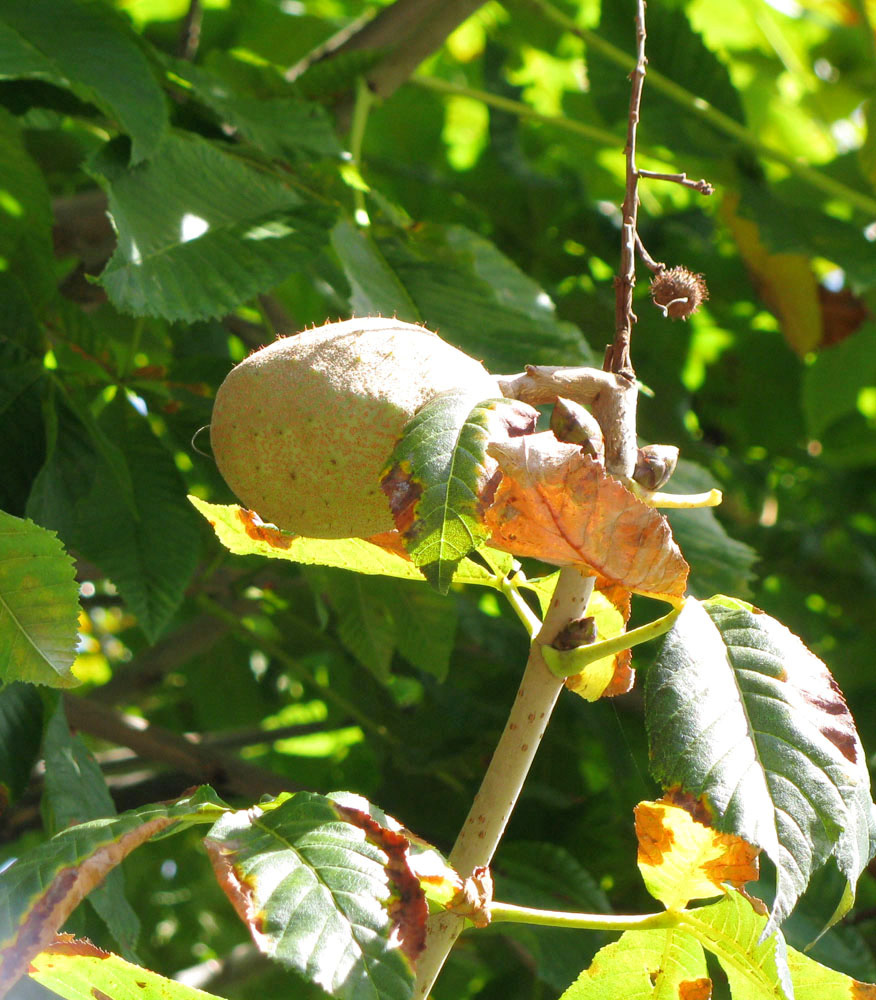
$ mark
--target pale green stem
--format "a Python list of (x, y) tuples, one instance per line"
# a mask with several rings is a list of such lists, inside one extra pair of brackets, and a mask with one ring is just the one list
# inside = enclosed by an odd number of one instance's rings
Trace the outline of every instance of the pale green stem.
[(529, 105), (485, 91), (456, 84), (438, 78), (417, 75), (410, 78), (408, 82), (423, 88), (442, 93), (470, 98), (491, 107), (508, 112), (519, 118), (525, 118), (541, 122), (556, 128), (571, 132), (602, 145), (622, 147), (625, 140), (624, 136), (562, 116), (545, 115), (536, 111)]
[(681, 911), (668, 911), (639, 915), (628, 915), (578, 913), (537, 909), (505, 903), (492, 902), (489, 908), (491, 923), (508, 922), (545, 926), (620, 932), (634, 930), (663, 929), (674, 927), (681, 923)]
[(536, 634), (542, 625), (541, 621), (522, 596), (517, 588), (506, 576), (500, 579), (500, 587), (501, 591), (508, 601), (527, 631), (530, 639)]
[(615, 655), (625, 650), (663, 635), (669, 630), (680, 613), (681, 608), (674, 608), (671, 612), (656, 620), (620, 635), (569, 650), (544, 649), (543, 654), (549, 669), (558, 677), (566, 677), (578, 673), (591, 663), (606, 657)]
[[(350, 151), (353, 163), (361, 178), (362, 166), (362, 149), (369, 111), (374, 101), (374, 96), (370, 90), (364, 77), (360, 76), (357, 80), (356, 95), (353, 111), (350, 134)], [(370, 225), (365, 200), (365, 193), (359, 185), (354, 185), (353, 190), (355, 217), (357, 224), (364, 226)]]
[[(790, 171), (830, 196), (839, 198), (872, 215), (876, 212), (876, 199), (824, 174), (802, 162), (791, 154), (762, 142), (745, 126), (649, 66), (648, 71), (648, 83), (684, 108), (765, 157), (786, 166)], [(589, 47), (628, 72), (635, 68), (635, 58), (607, 41), (591, 30), (582, 27), (547, 0), (530, 0), (549, 20), (582, 39)]]

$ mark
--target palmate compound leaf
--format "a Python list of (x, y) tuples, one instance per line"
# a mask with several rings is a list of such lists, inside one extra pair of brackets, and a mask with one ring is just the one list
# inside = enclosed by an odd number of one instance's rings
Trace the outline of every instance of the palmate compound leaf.
[(636, 497), (575, 445), (558, 442), (551, 431), (491, 444), (489, 453), (497, 459), (503, 478), (484, 520), (494, 546), (518, 555), (529, 556), (558, 565), (578, 565), (597, 575), (601, 580), (620, 585), (627, 590), (660, 599), (679, 607), (684, 598), (688, 567), (674, 541), (666, 519)]
[(18, 680), (58, 687), (68, 687), (78, 683), (69, 671), (75, 656), (79, 609), (77, 588), (72, 560), (54, 533), (31, 522), (0, 511), (0, 682), (5, 683)]
[(428, 581), (441, 593), (447, 592), (460, 561), (487, 541), (488, 534), (483, 525), (483, 507), (490, 502), (496, 482), (496, 463), (487, 455), (487, 445), (498, 439), (504, 440), (533, 431), (538, 414), (534, 408), (514, 400), (480, 400), (468, 390), (452, 390), (437, 395), (424, 405), (406, 425), (382, 476), (381, 484), (406, 547), (415, 564), (421, 568)]
[[(287, 560), (307, 565), (329, 566), (361, 574), (390, 576), (405, 580), (424, 582), (424, 575), (404, 550), (400, 534), (393, 532), (386, 533), (369, 538), (317, 539), (294, 535), (262, 522), (258, 515), (235, 504), (224, 505), (210, 503), (189, 495), (188, 500), (207, 519), (220, 542), (232, 553)], [(498, 587), (497, 576), (480, 563), (467, 558), (461, 561), (453, 577), (453, 582)], [(499, 562), (506, 558), (505, 553), (494, 552)]]
[(133, 850), (150, 838), (172, 827), (215, 820), (226, 808), (209, 788), (205, 786), (174, 803), (149, 805), (106, 819), (96, 820), (66, 829), (18, 859), (0, 874), (0, 997), (25, 973), (31, 959), (50, 944), (63, 923), (83, 898), (103, 880), (105, 876)]
[(268, 806), (227, 814), (212, 828), (205, 842), (218, 879), (242, 920), (248, 927), (259, 950), (295, 970), (336, 997), (346, 1000), (407, 1000), (413, 987), (413, 961), (424, 945), (427, 906), (419, 882), (408, 865), (408, 838), (373, 819), (368, 808), (362, 809), (315, 794), (303, 792), (276, 800)]
[(679, 787), (705, 804), (717, 829), (737, 835), (765, 851), (777, 869), (777, 887), (768, 930), (772, 930), (790, 913), (815, 869), (832, 857), (846, 880), (846, 891), (831, 922), (840, 918), (853, 903), (856, 880), (874, 852), (874, 809), (864, 755), (852, 718), (836, 684), (824, 664), (781, 624), (744, 602), (718, 596), (702, 603), (689, 598), (648, 674), (645, 692), (646, 721), (653, 775), (666, 787)]
[(217, 1000), (214, 995), (170, 979), (97, 948), (88, 941), (74, 939), (67, 935), (60, 935), (57, 939), (31, 961), (28, 971), (30, 978), (66, 1000), (182, 1000)]

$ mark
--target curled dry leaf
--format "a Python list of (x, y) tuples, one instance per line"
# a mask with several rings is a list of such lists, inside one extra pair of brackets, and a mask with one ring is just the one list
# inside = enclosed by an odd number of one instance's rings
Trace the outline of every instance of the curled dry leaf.
[(498, 461), (503, 477), (492, 505), (485, 514), (485, 524), (491, 533), (491, 545), (517, 555), (530, 556), (555, 565), (578, 565), (603, 581), (620, 585), (627, 590), (679, 605), (683, 599), (689, 568), (673, 539), (667, 520), (637, 498), (575, 445), (558, 442), (552, 433), (545, 432), (492, 444), (488, 451)]

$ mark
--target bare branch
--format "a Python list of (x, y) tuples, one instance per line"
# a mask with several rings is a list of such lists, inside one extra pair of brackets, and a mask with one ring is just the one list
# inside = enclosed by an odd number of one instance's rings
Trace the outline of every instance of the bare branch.
[(200, 40), (201, 27), (203, 16), (203, 10), (201, 0), (190, 0), (189, 8), (180, 33), (177, 46), (177, 56), (181, 59), (192, 61), (196, 55)]
[(640, 235), (636, 232), (636, 248), (639, 255), (647, 267), (653, 272), (659, 274), (666, 270), (665, 263), (655, 261), (647, 251), (641, 239)]
[(70, 725), (105, 740), (127, 747), (144, 759), (165, 764), (181, 771), (200, 783), (214, 784), (231, 793), (253, 799), (265, 794), (277, 795), (284, 791), (293, 791), (297, 788), (292, 782), (270, 771), (246, 763), (235, 756), (195, 743), (193, 739), (148, 723), (141, 718), (128, 716), (86, 698), (64, 693), (64, 707)]
[[(352, 34), (346, 29), (336, 45), (331, 38), (323, 47), (323, 55), (328, 57), (349, 51), (365, 49), (386, 50), (386, 54), (366, 75), (367, 82), (374, 95), (385, 97), (393, 93), (427, 57), (440, 48), (449, 34), (481, 6), (485, 0), (397, 0), (393, 5), (385, 8), (373, 19)], [(300, 64), (289, 71), (289, 76), (300, 73), (304, 64)]]
[(644, 0), (638, 0), (636, 20), (637, 60), (631, 75), (632, 83), (628, 119), (627, 143), (625, 147), (626, 169), (625, 197), (622, 208), (621, 261), (616, 284), (616, 322), (614, 342), (607, 352), (604, 366), (605, 370), (617, 373), (631, 380), (635, 378), (630, 356), (630, 344), (632, 325), (634, 318), (632, 301), (635, 282), (635, 260), (638, 202), (638, 171), (636, 165), (636, 144), (642, 94), (646, 69)]
[(638, 176), (642, 178), (665, 181), (675, 183), (694, 190), (706, 196), (708, 196), (714, 193), (714, 187), (704, 179), (696, 181), (689, 179), (685, 173), (675, 173), (675, 174), (656, 172), (639, 169)]

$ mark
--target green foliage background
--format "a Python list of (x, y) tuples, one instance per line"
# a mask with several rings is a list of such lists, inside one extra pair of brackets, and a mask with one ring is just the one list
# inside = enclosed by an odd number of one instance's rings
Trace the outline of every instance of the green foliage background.
[[(201, 779), (241, 804), (277, 787), (360, 791), (441, 848), (451, 845), (502, 724), (526, 656), (527, 636), (493, 593), (463, 588), (443, 598), (419, 584), (229, 555), (184, 497), (232, 501), (204, 447), (213, 393), (230, 367), (258, 345), (328, 319), (377, 312), (423, 323), (503, 374), (529, 363), (594, 363), (613, 334), (614, 292), (633, 3), (487, 2), (391, 96), (368, 102), (355, 80), (396, 60), (396, 52), (344, 52), (286, 80), (283, 73), (374, 6), (350, 0), (205, 0), (196, 59), (176, 57), (187, 4), (179, 0), (1, 0), (0, 18), (0, 509), (54, 530), (76, 559), (83, 613), (75, 695), (65, 695), (68, 716), (97, 757), (118, 808), (174, 796)], [(639, 403), (642, 438), (680, 446), (684, 461), (672, 484), (680, 491), (719, 485), (726, 499), (716, 516), (682, 511), (671, 518), (700, 596), (722, 591), (748, 598), (785, 623), (828, 663), (848, 697), (866, 748), (876, 747), (876, 702), (872, 669), (876, 591), (876, 185), (874, 5), (867, 0), (741, 1), (729, 15), (720, 0), (660, 0), (649, 7), (649, 71), (640, 129), (640, 167), (706, 177), (718, 189), (712, 199), (661, 181), (643, 182), (640, 232), (652, 257), (705, 274), (711, 299), (687, 325), (666, 320), (648, 303), (646, 270), (641, 269), (632, 357), (649, 394)], [(605, 704), (563, 698), (495, 865), (499, 897), (550, 907), (648, 910), (633, 861), (632, 805), (657, 791), (648, 773), (639, 693)], [(126, 893), (143, 926), (135, 954), (166, 975), (242, 948), (205, 987), (231, 998), (278, 990), (296, 998), (319, 993), (254, 960), (194, 838), (146, 845), (125, 865)], [(518, 928), (465, 937), (439, 983), (436, 997), (548, 997), (565, 988), (602, 941), (596, 934)], [(38, 755), (80, 759), (57, 738), (55, 699), (12, 684), (0, 691), (0, 779), (11, 802), (0, 819), (5, 858), (44, 837), (40, 816), (69, 816), (68, 786), (26, 778)], [(875, 885), (865, 873), (853, 918), (826, 936), (813, 955), (861, 980), (876, 980)], [(118, 753), (110, 711), (127, 711), (170, 733), (199, 732), (208, 753), (182, 767), (159, 752)], [(832, 890), (815, 884), (786, 929), (796, 947), (811, 939), (832, 910)], [(81, 907), (74, 929), (118, 950), (96, 913)], [(241, 753), (249, 777), (223, 785), (222, 754)], [(108, 924), (131, 917), (118, 896), (100, 909)], [(83, 764), (82, 782), (103, 781)]]

